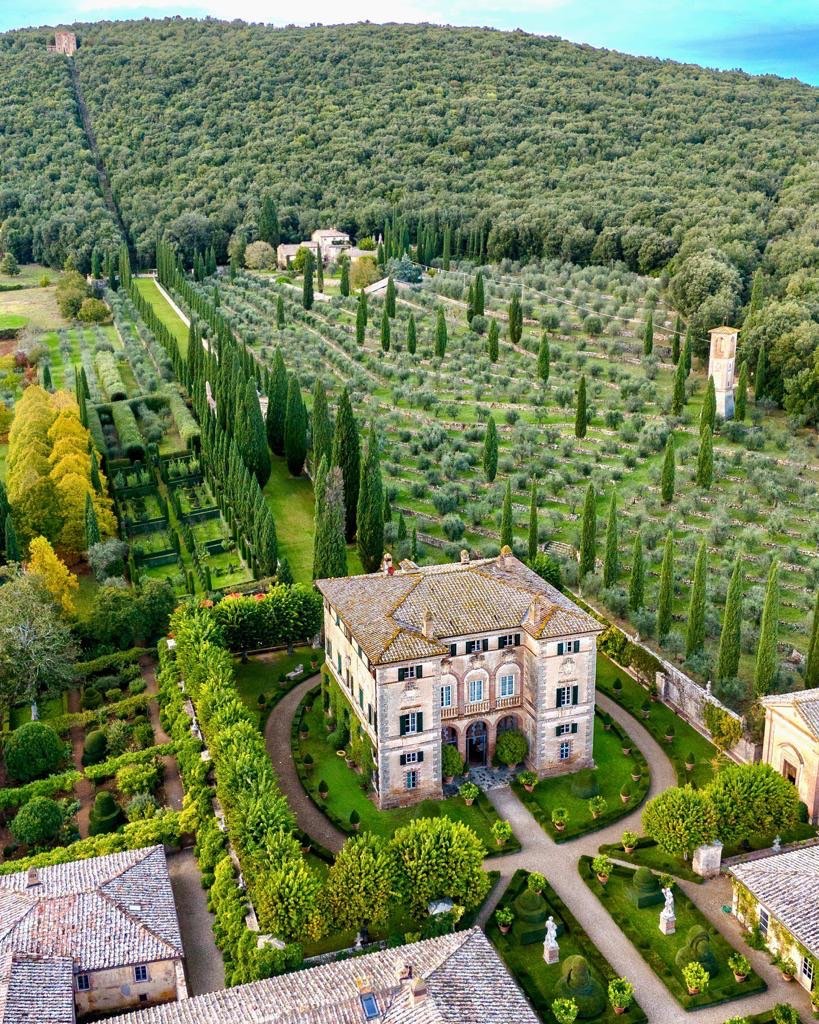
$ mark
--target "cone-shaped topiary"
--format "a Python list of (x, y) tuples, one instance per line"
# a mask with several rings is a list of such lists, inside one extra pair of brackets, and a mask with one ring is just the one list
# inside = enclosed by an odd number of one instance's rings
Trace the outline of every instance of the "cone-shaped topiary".
[(591, 973), (588, 963), (584, 957), (576, 955), (567, 957), (562, 966), (561, 977), (555, 987), (555, 994), (560, 997), (574, 1000), (578, 1010), (578, 1019), (596, 1019), (604, 1012), (607, 1003), (606, 994), (601, 983)]
[(90, 814), (89, 825), (89, 835), (99, 835), (116, 831), (123, 819), (123, 813), (110, 792), (104, 790), (97, 793), (93, 807)]

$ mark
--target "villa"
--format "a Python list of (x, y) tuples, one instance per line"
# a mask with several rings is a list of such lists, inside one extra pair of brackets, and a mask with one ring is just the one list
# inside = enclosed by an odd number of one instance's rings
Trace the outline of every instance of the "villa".
[(807, 806), (810, 822), (819, 823), (819, 689), (814, 689), (766, 696), (761, 700), (765, 710), (765, 726), (762, 759), (773, 767), (796, 787), (800, 800)]
[(498, 557), (474, 560), (464, 551), (458, 563), (420, 567), (407, 559), (396, 569), (386, 554), (381, 573), (316, 581), (324, 600), (324, 625), (327, 665), (373, 745), (375, 762), (374, 782), (381, 808), (406, 805), (442, 796), (441, 750), (444, 744), (454, 744), (470, 768), (491, 764), (498, 736), (508, 729), (520, 730), (528, 741), (527, 767), (543, 776), (572, 772), (592, 765), (597, 635), (603, 630), (601, 624), (518, 560), (506, 546)]

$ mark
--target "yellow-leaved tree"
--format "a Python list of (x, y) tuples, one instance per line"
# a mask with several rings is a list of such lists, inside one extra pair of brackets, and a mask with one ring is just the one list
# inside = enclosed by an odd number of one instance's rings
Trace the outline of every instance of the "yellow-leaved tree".
[(77, 578), (58, 557), (48, 540), (43, 535), (33, 539), (29, 546), (30, 558), (25, 571), (39, 579), (60, 609), (67, 614), (73, 614), (75, 610), (72, 596), (79, 586)]

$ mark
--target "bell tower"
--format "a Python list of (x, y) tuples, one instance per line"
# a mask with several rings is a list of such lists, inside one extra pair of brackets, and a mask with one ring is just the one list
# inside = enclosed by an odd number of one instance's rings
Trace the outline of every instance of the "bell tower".
[(732, 419), (734, 415), (734, 382), (738, 329), (726, 326), (722, 326), (710, 330), (710, 348), (708, 374), (714, 381), (716, 400), (716, 413), (724, 420)]

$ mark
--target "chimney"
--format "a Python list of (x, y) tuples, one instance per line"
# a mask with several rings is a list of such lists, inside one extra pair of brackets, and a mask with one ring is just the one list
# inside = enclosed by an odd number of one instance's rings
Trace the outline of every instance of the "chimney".
[(422, 630), (423, 635), (428, 639), (433, 639), (433, 634), (432, 623), (433, 619), (432, 614), (429, 608), (425, 608), (423, 613)]
[(554, 607), (550, 601), (544, 595), (540, 594), (535, 596), (530, 605), (525, 618), (525, 623), (535, 628), (539, 627), (544, 620)]
[(395, 972), (396, 982), (402, 984), (412, 979), (413, 975), (413, 969), (411, 964), (406, 962), (398, 962), (396, 965)]
[(41, 882), (37, 868), (33, 866), (28, 869), (27, 875), (26, 888), (33, 888), (41, 885)]
[(508, 545), (503, 545), (500, 551), (498, 562), (502, 568), (508, 568), (510, 560), (513, 556), (512, 548)]
[(468, 564), (470, 561), (470, 555), (468, 549), (462, 549), (460, 553), (460, 560), (461, 564)]
[(384, 575), (393, 575), (395, 571), (391, 554), (389, 552), (385, 552), (383, 556), (383, 561), (382, 565)]
[(409, 1000), (410, 1006), (415, 1007), (424, 1001), (427, 997), (428, 991), (426, 982), (421, 978), (413, 978), (409, 984)]

